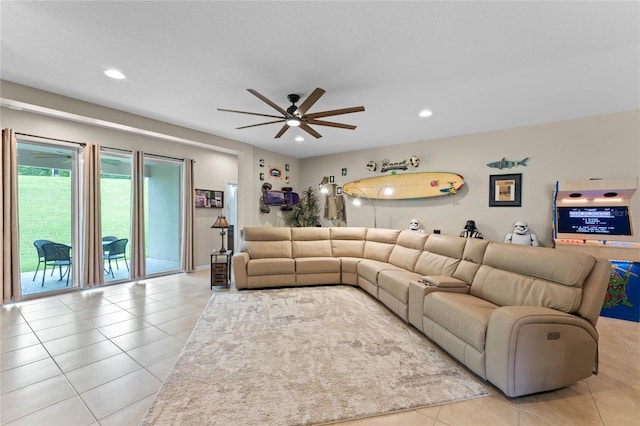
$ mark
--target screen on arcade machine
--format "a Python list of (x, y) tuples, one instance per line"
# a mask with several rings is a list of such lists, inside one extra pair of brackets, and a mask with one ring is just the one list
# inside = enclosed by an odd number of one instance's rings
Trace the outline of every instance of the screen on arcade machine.
[(633, 236), (629, 208), (628, 206), (569, 207), (559, 206), (557, 209), (557, 233), (612, 236)]

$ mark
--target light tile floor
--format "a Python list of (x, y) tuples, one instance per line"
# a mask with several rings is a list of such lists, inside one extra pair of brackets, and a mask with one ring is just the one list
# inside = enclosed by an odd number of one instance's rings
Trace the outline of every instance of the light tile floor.
[[(94, 290), (73, 292), (0, 307), (0, 370), (0, 425), (137, 425), (152, 402), (162, 382), (167, 376), (211, 295), (208, 270), (190, 274), (179, 274), (132, 283), (114, 285)], [(600, 374), (561, 390), (518, 398), (506, 398), (498, 391), (485, 383), (493, 395), (467, 401), (344, 423), (342, 425), (523, 425), (640, 425), (640, 324), (601, 317), (598, 326), (600, 337)]]

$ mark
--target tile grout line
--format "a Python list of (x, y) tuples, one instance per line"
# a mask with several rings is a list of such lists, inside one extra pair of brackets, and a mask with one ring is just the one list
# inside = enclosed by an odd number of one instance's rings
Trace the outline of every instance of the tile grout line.
[[(11, 421), (13, 422), (20, 419), (33, 414), (57, 404), (72, 398), (76, 396), (91, 415), (96, 422), (98, 422), (98, 420), (94, 413), (91, 411), (85, 402), (81, 397), (77, 390), (70, 381), (61, 367), (47, 348), (44, 343), (33, 328), (29, 322), (24, 316), (21, 310), (18, 308), (22, 317), (40, 344), (48, 355), (51, 360), (56, 366), (67, 383), (71, 388), (76, 395), (69, 397), (33, 411), (15, 419)], [(73, 312), (77, 317), (83, 321), (87, 321), (82, 318)], [(58, 301), (64, 305), (62, 301), (58, 300)]]

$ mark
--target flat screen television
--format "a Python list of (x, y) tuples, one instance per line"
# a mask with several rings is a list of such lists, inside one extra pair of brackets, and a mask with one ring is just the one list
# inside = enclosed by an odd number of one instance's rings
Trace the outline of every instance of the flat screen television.
[(565, 234), (574, 234), (612, 236), (632, 236), (632, 230), (629, 206), (592, 206), (572, 207), (557, 206), (557, 232)]

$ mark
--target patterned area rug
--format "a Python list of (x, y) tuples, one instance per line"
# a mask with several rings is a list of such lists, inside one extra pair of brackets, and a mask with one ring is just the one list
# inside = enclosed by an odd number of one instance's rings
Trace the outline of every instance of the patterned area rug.
[(214, 294), (183, 351), (142, 422), (147, 425), (310, 425), (380, 415), (488, 395), (486, 389), (453, 361), (440, 355), (427, 340), (363, 291), (347, 286), (325, 286), (287, 289), (246, 291)]

